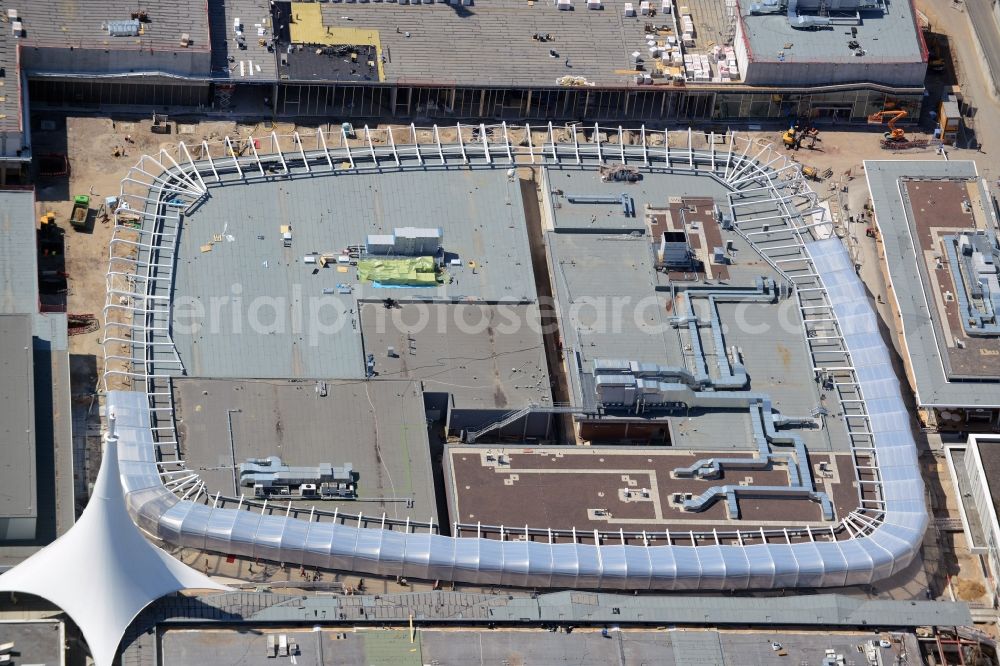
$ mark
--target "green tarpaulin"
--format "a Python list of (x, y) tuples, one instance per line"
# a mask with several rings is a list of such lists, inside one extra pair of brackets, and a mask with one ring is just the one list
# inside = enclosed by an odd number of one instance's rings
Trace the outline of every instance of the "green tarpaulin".
[(435, 263), (433, 257), (425, 256), (416, 258), (366, 259), (358, 261), (358, 280), (376, 282), (383, 285), (433, 285), (437, 283)]

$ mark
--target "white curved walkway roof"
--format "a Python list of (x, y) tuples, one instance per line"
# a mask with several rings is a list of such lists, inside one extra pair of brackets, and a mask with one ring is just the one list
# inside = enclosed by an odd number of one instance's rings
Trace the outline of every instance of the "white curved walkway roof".
[(110, 420), (102, 464), (89, 502), (78, 522), (63, 536), (0, 577), (0, 591), (30, 594), (43, 598), (61, 608), (81, 630), (97, 666), (111, 666), (121, 639), (130, 623), (142, 609), (162, 596), (186, 589), (229, 589), (177, 560), (151, 543), (139, 531), (126, 510), (119, 468), (114, 416)]

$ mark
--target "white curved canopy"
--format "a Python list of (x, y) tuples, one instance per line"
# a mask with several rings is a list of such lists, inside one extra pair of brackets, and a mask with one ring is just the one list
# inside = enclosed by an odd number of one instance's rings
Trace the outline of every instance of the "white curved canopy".
[(227, 588), (175, 559), (149, 542), (139, 531), (126, 510), (120, 478), (114, 415), (110, 417), (102, 463), (91, 498), (79, 521), (63, 536), (0, 577), (0, 591), (17, 592), (39, 596), (58, 606), (72, 618), (82, 632), (97, 666), (112, 666), (121, 638), (132, 621), (143, 608), (162, 596), (186, 589), (206, 589), (223, 590)]

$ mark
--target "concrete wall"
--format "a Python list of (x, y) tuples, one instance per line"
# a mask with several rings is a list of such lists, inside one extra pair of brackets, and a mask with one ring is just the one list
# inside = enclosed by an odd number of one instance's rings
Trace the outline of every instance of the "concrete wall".
[(588, 441), (602, 443), (613, 443), (625, 441), (638, 442), (653, 444), (669, 444), (669, 427), (666, 421), (659, 422), (653, 421), (631, 421), (624, 419), (609, 420), (603, 421), (595, 421), (585, 420), (580, 423), (580, 437)]
[[(977, 443), (973, 440), (967, 450), (964, 458), (965, 462), (965, 471), (970, 482), (970, 493), (980, 519), (980, 526), (984, 535), (988, 538), (993, 530), (991, 518), (993, 514), (992, 499), (982, 465)], [(974, 553), (983, 554), (983, 550), (971, 547)]]
[(745, 83), (755, 85), (824, 85), (861, 82), (877, 83), (897, 87), (922, 87), (926, 72), (926, 63), (921, 62), (905, 63), (888, 63), (866, 62), (863, 56), (857, 62), (843, 63), (818, 63), (789, 61), (781, 62), (752, 61), (746, 66)]
[(441, 392), (424, 392), (424, 406), (427, 418), (435, 421), (442, 420), (446, 417), (449, 404), (449, 394)]
[(969, 548), (973, 553), (984, 555), (992, 584), (991, 595), (995, 596), (1000, 594), (1000, 525), (998, 525), (988, 481), (984, 470), (979, 448), (981, 446), (999, 446), (1000, 442), (993, 438), (980, 438), (972, 437), (966, 450), (965, 459), (965, 471), (970, 482), (970, 492), (980, 520), (981, 529), (987, 543), (985, 548)]
[(179, 48), (175, 50), (130, 49), (126, 50), (116, 49), (45, 47), (26, 45), (21, 48), (21, 66), (30, 76), (42, 73), (55, 73), (92, 74), (103, 76), (149, 73), (161, 73), (176, 76), (209, 78), (211, 73), (211, 55), (208, 50)]
[(745, 79), (748, 75), (749, 59), (749, 55), (742, 17), (740, 17), (736, 25), (737, 29), (733, 45), (736, 56), (737, 63), (743, 79)]
[[(456, 433), (465, 430), (474, 430), (498, 421), (511, 411), (507, 409), (499, 410), (477, 409), (452, 409), (449, 416), (449, 431)], [(504, 427), (500, 433), (500, 437), (517, 439), (526, 438), (546, 438), (550, 431), (552, 415), (545, 413), (533, 413)], [(497, 438), (496, 431), (483, 435), (484, 440), (492, 440)]]

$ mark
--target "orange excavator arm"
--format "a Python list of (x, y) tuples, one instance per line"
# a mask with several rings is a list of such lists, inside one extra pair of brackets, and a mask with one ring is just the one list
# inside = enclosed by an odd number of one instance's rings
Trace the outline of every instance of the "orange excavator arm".
[(895, 129), (895, 124), (907, 116), (908, 112), (904, 110), (889, 110), (874, 113), (868, 117), (868, 122), (874, 124), (882, 124), (888, 117), (888, 128), (892, 133)]

